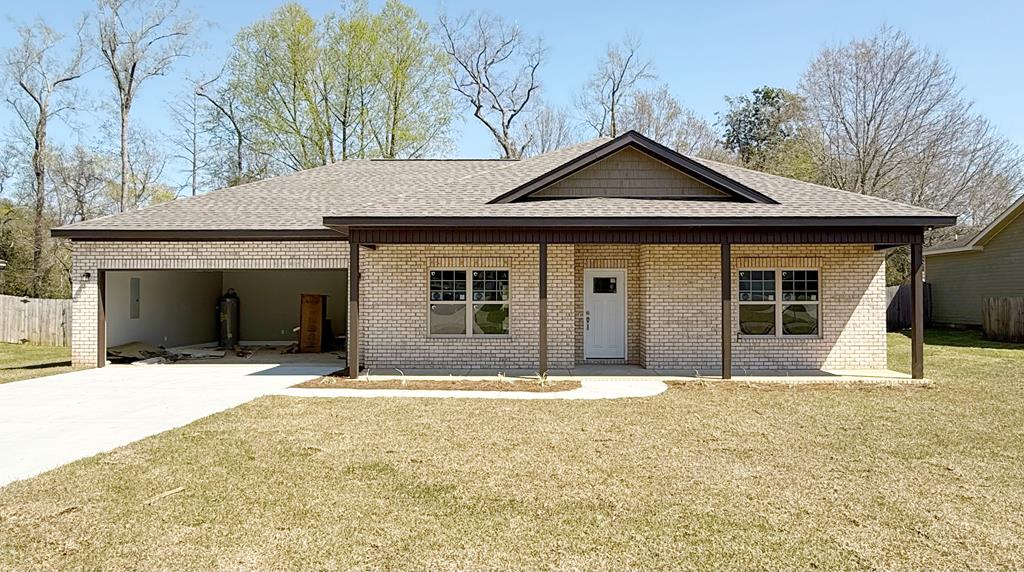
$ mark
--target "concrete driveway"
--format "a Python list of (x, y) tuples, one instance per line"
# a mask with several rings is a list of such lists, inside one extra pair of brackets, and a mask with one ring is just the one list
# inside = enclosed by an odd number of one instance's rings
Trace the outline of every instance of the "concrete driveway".
[(32, 476), (70, 462), (121, 446), (154, 434), (185, 425), (195, 420), (336, 370), (338, 364), (281, 364), (179, 364), (142, 366), (111, 366), (0, 385), (0, 486)]

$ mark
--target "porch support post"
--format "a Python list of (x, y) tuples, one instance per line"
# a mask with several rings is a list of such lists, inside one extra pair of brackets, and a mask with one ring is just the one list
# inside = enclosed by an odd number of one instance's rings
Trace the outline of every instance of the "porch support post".
[(106, 321), (105, 299), (106, 293), (106, 272), (103, 270), (97, 270), (97, 331), (96, 342), (97, 346), (96, 363), (96, 367), (100, 368), (105, 367), (107, 350)]
[(912, 379), (918, 379), (924, 378), (924, 294), (924, 274), (923, 245), (920, 241), (910, 245), (911, 253), (911, 281), (912, 331), (911, 335), (912, 343)]
[(732, 274), (731, 267), (731, 243), (721, 243), (721, 288), (722, 300), (721, 331), (722, 335), (721, 346), (722, 379), (731, 379), (732, 375), (732, 301), (731, 294), (732, 290), (731, 283)]
[(547, 315), (547, 241), (540, 241), (538, 245), (539, 274), (538, 279), (538, 337), (539, 349), (538, 372), (540, 376), (545, 376), (548, 371)]
[(358, 379), (359, 371), (359, 277), (360, 267), (359, 263), (360, 253), (360, 244), (350, 238), (350, 251), (348, 275), (349, 279), (349, 300), (348, 315), (349, 319), (347, 343), (347, 362), (350, 379)]

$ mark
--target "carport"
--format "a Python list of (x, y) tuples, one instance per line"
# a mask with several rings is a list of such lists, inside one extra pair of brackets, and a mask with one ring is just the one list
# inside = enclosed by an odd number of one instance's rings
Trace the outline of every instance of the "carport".
[[(170, 349), (186, 347), (216, 347), (219, 339), (219, 323), (218, 300), (231, 289), (237, 294), (239, 306), (239, 345), (247, 349), (261, 348), (259, 361), (312, 361), (319, 358), (314, 354), (282, 355), (282, 350), (297, 343), (302, 295), (323, 295), (326, 307), (322, 326), (323, 352), (343, 352), (346, 334), (347, 314), (347, 269), (225, 269), (171, 270), (101, 270), (100, 348), (104, 356), (109, 348), (132, 342)], [(238, 361), (233, 352), (228, 351), (224, 362)]]

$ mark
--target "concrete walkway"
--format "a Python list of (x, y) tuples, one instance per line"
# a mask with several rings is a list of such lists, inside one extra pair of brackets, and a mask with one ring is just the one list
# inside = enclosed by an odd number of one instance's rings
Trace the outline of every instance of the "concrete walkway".
[(70, 462), (121, 446), (154, 434), (185, 425), (195, 420), (336, 370), (337, 363), (323, 365), (221, 364), (187, 364), (140, 366), (110, 366), (0, 385), (0, 485), (32, 476)]

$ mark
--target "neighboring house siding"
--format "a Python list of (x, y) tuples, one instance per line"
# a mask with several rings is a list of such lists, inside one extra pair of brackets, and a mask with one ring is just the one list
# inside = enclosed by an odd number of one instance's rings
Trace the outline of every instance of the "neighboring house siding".
[(660, 161), (651, 158), (639, 151), (627, 148), (612, 155), (530, 196), (539, 198), (618, 197), (727, 197), (728, 195), (684, 174)]
[(981, 325), (983, 298), (1024, 296), (1024, 216), (1018, 216), (988, 242), (981, 251), (977, 251), (927, 256), (926, 262), (926, 280), (932, 284), (932, 318), (935, 323), (965, 325)]
[(174, 241), (162, 242), (132, 241), (89, 242), (75, 241), (73, 247), (72, 362), (77, 365), (94, 365), (97, 352), (98, 270), (231, 270), (254, 269), (344, 269), (348, 267), (348, 243), (336, 241)]

